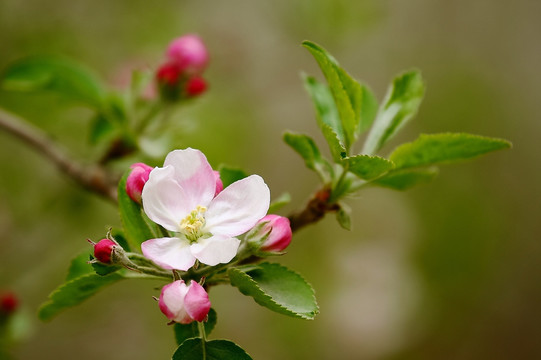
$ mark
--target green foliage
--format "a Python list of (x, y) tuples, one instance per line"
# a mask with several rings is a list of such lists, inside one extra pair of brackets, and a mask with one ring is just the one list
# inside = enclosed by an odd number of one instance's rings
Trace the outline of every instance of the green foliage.
[[(198, 323), (195, 321), (189, 324), (183, 324), (175, 323), (174, 328), (175, 338), (178, 345), (182, 344), (185, 340), (192, 338), (199, 337)], [(215, 327), (217, 320), (217, 314), (215, 310), (211, 308), (208, 314), (207, 320), (204, 324), (205, 330), (206, 335), (209, 335)]]
[(124, 231), (124, 233), (132, 249), (139, 249), (141, 243), (149, 239), (154, 238), (152, 232), (146, 222), (141, 210), (141, 206), (132, 200), (128, 195), (126, 191), (126, 181), (131, 169), (129, 169), (123, 176), (118, 186), (118, 200), (120, 216)]
[(390, 161), (380, 157), (376, 156), (360, 155), (356, 155), (343, 160), (343, 163), (347, 163), (348, 166), (347, 169), (354, 174), (360, 178), (366, 180), (372, 180), (384, 174), (393, 168), (394, 164)]
[(289, 193), (288, 194), (287, 192), (282, 194), (277, 198), (272, 201), (269, 207), (268, 213), (270, 214), (274, 213), (281, 208), (286, 205), (291, 201), (291, 197)]
[(397, 190), (406, 190), (414, 186), (432, 181), (438, 175), (438, 169), (434, 167), (432, 167), (425, 169), (406, 169), (391, 171), (384, 176), (375, 180), (373, 183), (376, 185)]
[(314, 291), (310, 285), (298, 274), (287, 268), (281, 265), (273, 263), (263, 263), (256, 266), (229, 268), (228, 274), (232, 285), (237, 287), (245, 295), (252, 296), (257, 303), (273, 311), (295, 317), (307, 319), (313, 319), (319, 310), (316, 301)]
[(96, 293), (104, 287), (126, 278), (118, 273), (114, 273), (106, 276), (102, 276), (95, 274), (86, 274), (71, 280), (60, 286), (49, 295), (49, 300), (41, 306), (38, 312), (38, 317), (43, 321), (48, 321), (57, 315), (62, 311), (70, 307), (76, 306)]
[(205, 341), (199, 338), (193, 338), (185, 341), (179, 346), (173, 355), (172, 360), (251, 360), (252, 358), (241, 348), (233, 342), (226, 340), (217, 340)]
[(318, 148), (314, 141), (309, 136), (301, 134), (295, 134), (287, 131), (284, 135), (284, 141), (294, 149), (298, 153), (299, 153), (304, 160), (307, 167), (315, 171), (319, 175), (323, 182), (328, 182), (333, 171), (331, 165), (322, 157)]
[(368, 135), (362, 151), (365, 154), (372, 154), (380, 150), (405, 124), (410, 119), (415, 115), (422, 100), (425, 88), (420, 72), (416, 70), (412, 70), (402, 74), (395, 78), (392, 85), (389, 89), (371, 130)]
[(248, 175), (246, 172), (241, 169), (232, 167), (222, 164), (221, 164), (218, 169), (224, 188), (237, 181), (247, 177)]
[(44, 56), (24, 58), (13, 63), (7, 67), (0, 77), (0, 84), (3, 89), (9, 91), (31, 92), (48, 91), (56, 93), (69, 100), (76, 102), (98, 109), (102, 107), (105, 91), (101, 83), (95, 75), (86, 68), (77, 63), (70, 60), (56, 57)]
[(72, 259), (65, 281), (69, 281), (76, 278), (86, 274), (93, 273), (94, 271), (91, 265), (88, 263), (89, 259), (91, 247), (89, 243), (89, 248), (84, 251), (76, 257)]
[(336, 218), (340, 226), (346, 230), (351, 230), (351, 219), (350, 215), (351, 213), (351, 209), (345, 204), (341, 203), (340, 202), (338, 211), (336, 213)]
[[(328, 82), (328, 88), (320, 84), (312, 78), (306, 77), (305, 86), (315, 102), (318, 113), (318, 120), (331, 127), (337, 135), (341, 143), (346, 148), (346, 154), (361, 132), (369, 128), (373, 120), (377, 103), (373, 95), (367, 86), (361, 84), (350, 76), (327, 51), (317, 44), (305, 40), (303, 44), (314, 57)], [(333, 106), (329, 96), (329, 89), (336, 106)], [(339, 118), (337, 122), (334, 108), (336, 108)]]
[(486, 153), (502, 149), (510, 148), (511, 144), (506, 140), (461, 133), (444, 133), (442, 134), (421, 134), (419, 138), (412, 142), (403, 144), (396, 148), (390, 156), (390, 159), (394, 162), (397, 169), (401, 169), (432, 165), (443, 163), (451, 163), (470, 159)]

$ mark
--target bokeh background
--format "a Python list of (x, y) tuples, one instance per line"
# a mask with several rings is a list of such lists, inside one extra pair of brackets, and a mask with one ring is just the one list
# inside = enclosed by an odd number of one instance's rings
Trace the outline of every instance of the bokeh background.
[[(294, 198), (283, 214), (303, 206), (318, 180), (280, 139), (284, 129), (308, 133), (323, 145), (314, 120), (314, 111), (300, 81), (300, 71), (321, 77), (317, 65), (300, 43), (307, 38), (326, 47), (352, 75), (367, 82), (381, 100), (391, 79), (400, 71), (413, 67), (421, 68), (428, 89), (418, 116), (383, 152), (390, 152), (397, 143), (412, 140), (421, 132), (461, 131), (510, 139), (515, 149), (489, 155), (477, 161), (443, 168), (435, 182), (404, 193), (371, 188), (349, 202), (353, 209), (354, 231), (343, 231), (332, 217), (297, 233), (287, 255), (277, 260), (301, 272), (316, 289), (321, 312), (314, 321), (298, 320), (270, 312), (229, 286), (212, 289), (211, 300), (218, 313), (218, 324), (211, 338), (231, 338), (257, 359), (541, 359), (541, 223), (539, 150), (541, 78), (541, 2), (530, 0), (505, 1), (385, 0), (210, 1), (76, 0), (0, 1), (0, 67), (26, 55), (48, 53), (65, 55), (85, 63), (113, 86), (118, 86), (127, 69), (136, 65), (158, 65), (168, 41), (184, 33), (198, 33), (204, 38), (213, 59), (207, 74), (211, 91), (179, 114), (179, 124), (190, 124), (176, 146), (202, 149), (214, 166), (224, 162), (264, 176), (275, 196), (288, 190)], [(174, 350), (173, 334), (152, 298), (157, 283), (130, 281), (108, 288), (82, 305), (45, 324), (34, 318), (37, 307), (64, 278), (70, 258), (87, 247), (85, 238), (101, 239), (108, 226), (120, 223), (114, 206), (76, 187), (41, 156), (0, 129), (0, 289), (11, 289), (18, 293), (33, 331), (11, 351), (16, 359), (168, 359)], [(93, 158), (87, 147), (89, 114), (84, 108), (62, 108), (58, 98), (0, 93), (0, 106), (21, 115), (50, 132), (79, 158)]]

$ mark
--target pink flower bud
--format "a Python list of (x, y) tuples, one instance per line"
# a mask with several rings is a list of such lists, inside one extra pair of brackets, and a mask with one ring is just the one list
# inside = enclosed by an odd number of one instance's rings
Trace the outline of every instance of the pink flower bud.
[(94, 244), (94, 257), (100, 262), (107, 264), (111, 264), (113, 250), (117, 245), (115, 242), (109, 239), (101, 239), (98, 243)]
[(149, 175), (153, 168), (143, 163), (136, 163), (130, 166), (132, 170), (128, 177), (126, 183), (126, 191), (129, 197), (134, 201), (140, 204), (141, 202), (141, 195), (144, 185), (148, 181)]
[(170, 43), (167, 52), (167, 57), (179, 66), (183, 73), (192, 75), (201, 74), (207, 66), (209, 56), (206, 48), (200, 37), (196, 35), (190, 34), (177, 38)]
[(15, 293), (11, 292), (7, 292), (0, 295), (0, 315), (9, 315), (16, 311), (18, 307), (19, 303), (19, 301)]
[(208, 295), (204, 288), (195, 281), (191, 281), (188, 287), (183, 280), (177, 280), (170, 284), (166, 285), (162, 288), (159, 300), (159, 306), (161, 311), (169, 319), (177, 323), (186, 324), (196, 321), (202, 322), (206, 318), (211, 306)]
[(223, 189), (224, 188), (222, 180), (221, 180), (219, 171), (214, 171), (215, 181), (216, 179), (216, 185), (215, 192), (214, 196), (218, 195)]
[(181, 69), (175, 62), (169, 62), (164, 64), (159, 67), (156, 73), (156, 79), (158, 82), (158, 84), (169, 86), (174, 86), (178, 83), (181, 73)]
[(207, 88), (207, 84), (206, 82), (203, 78), (199, 77), (193, 77), (189, 79), (188, 80), (185, 86), (186, 93), (188, 97), (194, 97), (199, 95), (205, 92)]
[(255, 233), (249, 234), (250, 242), (253, 244), (259, 244), (259, 251), (270, 253), (278, 253), (284, 250), (290, 244), (292, 236), (292, 232), (288, 218), (271, 214), (262, 218), (254, 227)]

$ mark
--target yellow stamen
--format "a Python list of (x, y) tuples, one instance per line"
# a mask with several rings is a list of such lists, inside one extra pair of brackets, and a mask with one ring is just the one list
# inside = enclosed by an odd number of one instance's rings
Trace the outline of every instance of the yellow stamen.
[(181, 231), (185, 234), (188, 239), (192, 241), (196, 241), (201, 235), (201, 231), (205, 224), (205, 219), (204, 214), (207, 209), (203, 206), (197, 206), (195, 210), (191, 211), (180, 223), (180, 227)]

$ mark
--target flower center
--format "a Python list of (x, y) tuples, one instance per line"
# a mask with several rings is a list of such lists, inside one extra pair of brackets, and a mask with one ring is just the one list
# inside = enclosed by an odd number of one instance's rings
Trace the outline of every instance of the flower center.
[(201, 231), (205, 224), (205, 220), (204, 213), (206, 212), (207, 208), (203, 206), (197, 206), (195, 210), (191, 211), (180, 223), (180, 227), (181, 231), (185, 235), (187, 239), (193, 242), (203, 235)]

